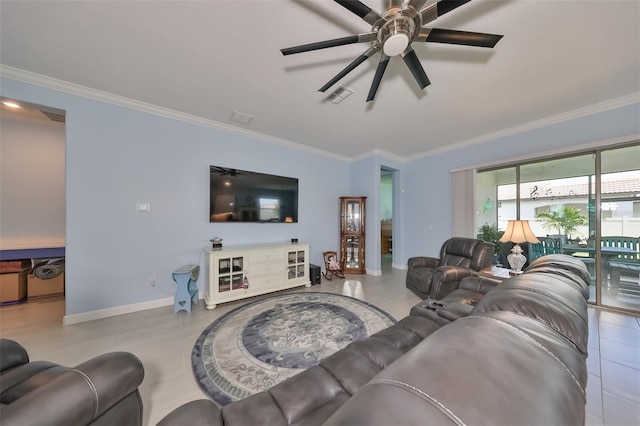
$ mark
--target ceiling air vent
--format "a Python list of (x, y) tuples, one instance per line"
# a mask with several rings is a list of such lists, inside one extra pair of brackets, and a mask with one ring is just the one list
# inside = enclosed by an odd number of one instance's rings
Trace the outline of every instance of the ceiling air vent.
[(236, 111), (234, 111), (231, 116), (231, 120), (234, 122), (239, 123), (244, 125), (248, 125), (252, 120), (255, 117)]
[(341, 86), (339, 86), (334, 92), (329, 95), (326, 99), (335, 104), (337, 104), (341, 102), (346, 98), (355, 92), (351, 89)]

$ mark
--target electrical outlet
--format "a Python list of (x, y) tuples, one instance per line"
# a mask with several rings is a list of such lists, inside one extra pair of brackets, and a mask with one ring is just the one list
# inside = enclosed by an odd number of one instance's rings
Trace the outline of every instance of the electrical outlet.
[(150, 285), (153, 287), (155, 287), (157, 284), (156, 276), (154, 275), (152, 275), (150, 279)]

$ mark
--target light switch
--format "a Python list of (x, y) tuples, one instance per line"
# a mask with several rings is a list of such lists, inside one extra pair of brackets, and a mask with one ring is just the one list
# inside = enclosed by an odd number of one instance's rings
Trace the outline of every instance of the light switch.
[(141, 212), (148, 212), (150, 211), (150, 207), (149, 203), (137, 203), (136, 206), (136, 211)]

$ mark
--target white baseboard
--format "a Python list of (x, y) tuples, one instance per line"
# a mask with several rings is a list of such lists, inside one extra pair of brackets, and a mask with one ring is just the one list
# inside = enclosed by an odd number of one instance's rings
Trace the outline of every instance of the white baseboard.
[(69, 325), (99, 319), (120, 315), (161, 307), (170, 306), (174, 304), (174, 297), (167, 297), (169, 298), (158, 299), (151, 301), (144, 302), (103, 309), (99, 310), (76, 314), (66, 315), (63, 318), (63, 325)]
[[(366, 274), (374, 276), (380, 276), (383, 274), (382, 270), (376, 270), (366, 269)], [(395, 269), (408, 270), (407, 265), (399, 264), (392, 263), (392, 268)]]

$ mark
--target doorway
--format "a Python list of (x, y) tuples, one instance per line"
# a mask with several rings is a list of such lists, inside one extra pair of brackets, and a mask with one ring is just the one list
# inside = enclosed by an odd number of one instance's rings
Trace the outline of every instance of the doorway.
[(64, 312), (64, 281), (66, 226), (66, 144), (65, 111), (11, 99), (1, 98), (0, 134), (0, 179), (3, 183), (0, 199), (0, 238), (2, 249), (0, 258), (3, 262), (3, 266), (17, 268), (16, 276), (13, 282), (15, 289), (6, 301), (4, 297), (1, 304), (14, 311), (30, 304), (29, 311), (41, 306), (59, 306), (51, 311), (55, 315), (59, 315), (61, 323)]
[(381, 167), (380, 176), (380, 207), (380, 261), (382, 273), (389, 271), (391, 269), (393, 261), (393, 198), (393, 170)]

